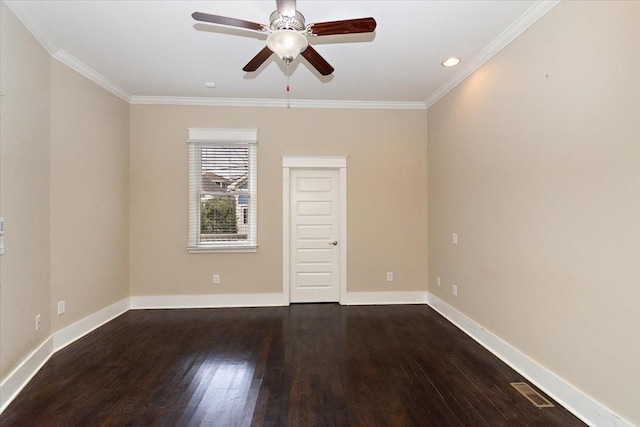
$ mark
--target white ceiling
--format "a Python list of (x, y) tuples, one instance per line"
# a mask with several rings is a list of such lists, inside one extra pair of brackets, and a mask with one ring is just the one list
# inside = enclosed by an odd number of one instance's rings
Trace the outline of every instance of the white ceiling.
[[(275, 10), (275, 0), (247, 1), (165, 1), (99, 0), (44, 1), (29, 0), (6, 2), (53, 56), (130, 102), (158, 99), (167, 101), (167, 97), (221, 99), (281, 100), (287, 98), (285, 65), (274, 55), (254, 73), (246, 73), (241, 69), (265, 44), (266, 34), (196, 22), (190, 16), (195, 11), (226, 16), (267, 24), (270, 13)], [(553, 1), (387, 1), (297, 0), (297, 8), (309, 23), (374, 16), (378, 24), (375, 33), (311, 38), (310, 43), (335, 69), (332, 76), (322, 77), (300, 56), (290, 67), (291, 100), (302, 100), (401, 104), (426, 107), (453, 87), (557, 3)], [(449, 56), (459, 56), (463, 62), (454, 68), (445, 68), (440, 63)], [(215, 81), (216, 89), (205, 88), (204, 81)]]

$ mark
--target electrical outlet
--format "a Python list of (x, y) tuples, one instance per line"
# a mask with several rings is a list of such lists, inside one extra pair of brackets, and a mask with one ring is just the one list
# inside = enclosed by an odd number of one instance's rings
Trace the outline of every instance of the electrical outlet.
[(218, 274), (214, 274), (213, 277), (213, 284), (220, 284), (220, 275)]
[(458, 235), (457, 233), (453, 233), (452, 236), (452, 243), (455, 245), (459, 244), (458, 243)]
[(456, 285), (452, 285), (452, 295), (457, 297), (458, 289)]
[(41, 316), (39, 313), (35, 318), (35, 328), (36, 330), (40, 329), (41, 325)]
[(436, 283), (438, 287), (441, 287), (441, 281), (440, 277), (437, 277), (436, 279)]
[(387, 282), (392, 282), (393, 280), (393, 272), (387, 272), (386, 274), (386, 278)]
[(62, 300), (57, 303), (57, 314), (60, 315), (66, 312), (66, 301), (64, 300)]

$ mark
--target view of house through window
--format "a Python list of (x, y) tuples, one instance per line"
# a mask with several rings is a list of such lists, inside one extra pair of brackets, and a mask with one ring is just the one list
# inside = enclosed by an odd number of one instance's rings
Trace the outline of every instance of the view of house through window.
[(226, 250), (255, 251), (257, 228), (256, 222), (257, 202), (256, 196), (257, 144), (257, 131), (253, 129), (199, 129), (189, 129), (189, 252), (205, 252), (211, 250)]
[(207, 242), (248, 239), (248, 223), (249, 187), (248, 183), (249, 171), (249, 146), (235, 146), (201, 145), (200, 149), (201, 167), (200, 222), (200, 242)]

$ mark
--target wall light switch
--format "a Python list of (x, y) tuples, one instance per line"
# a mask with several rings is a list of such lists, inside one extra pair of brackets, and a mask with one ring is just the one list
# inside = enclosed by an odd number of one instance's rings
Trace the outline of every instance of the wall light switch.
[(459, 244), (458, 243), (458, 237), (457, 233), (453, 233), (452, 236), (452, 243), (455, 245)]
[(437, 277), (436, 279), (436, 283), (439, 288), (441, 285), (441, 281), (440, 277)]
[(0, 255), (3, 255), (4, 253), (4, 218), (0, 218)]
[(64, 300), (62, 300), (57, 303), (57, 314), (60, 315), (66, 312), (66, 301)]

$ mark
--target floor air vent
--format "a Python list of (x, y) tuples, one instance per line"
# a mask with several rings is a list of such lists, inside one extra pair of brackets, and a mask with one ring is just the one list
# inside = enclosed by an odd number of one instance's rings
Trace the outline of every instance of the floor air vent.
[(548, 400), (531, 387), (530, 385), (524, 382), (514, 382), (509, 384), (513, 385), (512, 386), (538, 408), (554, 407), (554, 405)]

